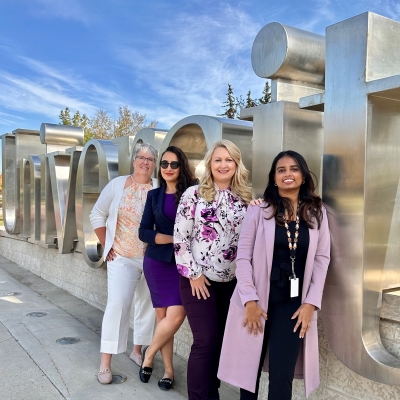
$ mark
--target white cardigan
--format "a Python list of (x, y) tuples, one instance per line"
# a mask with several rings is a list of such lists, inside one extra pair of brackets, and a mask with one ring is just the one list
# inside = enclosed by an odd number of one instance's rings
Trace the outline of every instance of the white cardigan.
[[(122, 197), (126, 180), (130, 175), (126, 176), (120, 176), (113, 179), (104, 187), (89, 216), (92, 227), (95, 229), (102, 227), (106, 227), (106, 233), (105, 246), (103, 256), (105, 262), (106, 258), (114, 242), (116, 229), (119, 205)], [(158, 179), (152, 178), (153, 189), (154, 188), (158, 187)]]

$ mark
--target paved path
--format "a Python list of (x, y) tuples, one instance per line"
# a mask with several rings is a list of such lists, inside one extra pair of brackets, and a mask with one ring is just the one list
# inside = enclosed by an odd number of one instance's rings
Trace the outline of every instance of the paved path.
[[(179, 357), (175, 357), (176, 388), (164, 393), (157, 387), (157, 380), (161, 378), (162, 370), (161, 359), (157, 356), (152, 379), (148, 384), (141, 383), (138, 376), (138, 368), (125, 353), (113, 357), (113, 374), (123, 374), (127, 376), (127, 381), (121, 384), (102, 385), (97, 382), (96, 376), (100, 360), (99, 349), (102, 312), (15, 264), (0, 255), (0, 400), (45, 400), (70, 399), (74, 400), (151, 399), (186, 399), (186, 362)], [(236, 390), (224, 384), (221, 393), (221, 400), (233, 400), (239, 397)], [(64, 345), (57, 344), (56, 340), (65, 337), (76, 337), (81, 340), (76, 344)], [(32, 312), (46, 312), (47, 316), (39, 317), (26, 316)], [(20, 295), (8, 296), (8, 292), (20, 292)], [(128, 350), (133, 345), (129, 343)]]

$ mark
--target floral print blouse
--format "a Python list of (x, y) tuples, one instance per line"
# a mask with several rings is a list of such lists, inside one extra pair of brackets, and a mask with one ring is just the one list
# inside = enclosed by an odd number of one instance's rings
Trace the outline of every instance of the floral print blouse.
[(143, 257), (146, 246), (139, 238), (138, 231), (147, 197), (148, 191), (152, 189), (152, 185), (133, 182), (131, 185), (125, 188), (119, 205), (116, 229), (115, 237), (113, 247), (116, 253), (124, 257), (132, 258), (133, 257)]
[(246, 204), (228, 189), (224, 190), (217, 189), (214, 201), (208, 202), (198, 194), (198, 184), (187, 189), (182, 196), (178, 207), (174, 230), (174, 244), (175, 256), (178, 270), (181, 275), (195, 280), (203, 274), (211, 280), (221, 282), (231, 281), (235, 278), (237, 246), (242, 223), (246, 210)]

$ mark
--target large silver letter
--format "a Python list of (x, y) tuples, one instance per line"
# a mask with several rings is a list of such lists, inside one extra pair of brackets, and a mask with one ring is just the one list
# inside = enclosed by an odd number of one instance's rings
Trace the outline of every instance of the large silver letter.
[[(392, 385), (400, 385), (400, 360), (390, 354), (383, 346), (379, 332), (379, 322), (383, 283), (386, 275), (384, 267), (400, 174), (400, 48), (400, 23), (371, 13), (366, 13), (327, 28), (326, 65), (324, 180), (323, 190), (324, 200), (332, 209), (332, 231), (333, 256), (326, 284), (322, 311), (325, 333), (334, 352), (341, 361), (355, 372), (369, 379)], [(392, 285), (398, 285), (400, 281), (399, 254), (397, 247), (397, 264), (389, 271)], [(319, 100), (310, 98), (303, 103), (317, 104)]]

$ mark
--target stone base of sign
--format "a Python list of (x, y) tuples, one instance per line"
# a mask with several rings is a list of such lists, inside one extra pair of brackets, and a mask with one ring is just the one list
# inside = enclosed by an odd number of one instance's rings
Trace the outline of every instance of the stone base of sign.
[[(0, 231), (0, 254), (46, 280), (61, 288), (99, 309), (104, 310), (107, 299), (107, 288), (106, 269), (91, 269), (85, 262), (80, 253), (72, 253), (68, 255), (59, 254), (56, 249), (47, 249), (10, 235), (4, 231)], [(322, 325), (319, 320), (320, 362), (321, 386), (310, 395), (309, 399), (314, 400), (343, 399), (376, 400), (391, 400), (400, 397), (400, 387), (385, 385), (364, 378), (356, 374), (342, 364), (332, 352), (324, 335)], [(386, 348), (395, 356), (400, 358), (400, 292), (384, 293), (382, 309), (381, 330), (382, 341)], [(187, 360), (192, 342), (192, 335), (186, 320), (176, 335), (175, 346), (175, 352)], [(303, 380), (294, 380), (293, 400), (305, 399)], [(259, 399), (268, 399), (268, 382), (267, 375), (263, 374), (260, 390)]]

